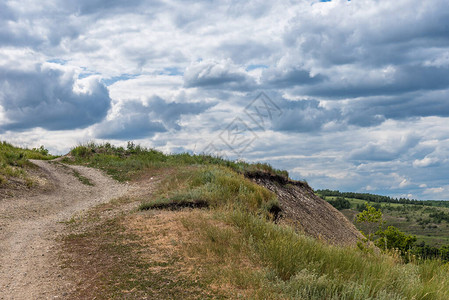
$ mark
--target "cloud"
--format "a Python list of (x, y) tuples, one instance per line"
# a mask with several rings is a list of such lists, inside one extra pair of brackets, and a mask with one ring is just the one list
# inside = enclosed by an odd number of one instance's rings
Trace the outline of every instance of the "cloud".
[(319, 130), (327, 123), (339, 119), (340, 113), (337, 109), (327, 109), (321, 106), (319, 101), (315, 100), (304, 100), (294, 101), (283, 99), (277, 102), (282, 112), (282, 116), (273, 120), (272, 129), (277, 131), (298, 132), (314, 132)]
[(440, 0), (430, 5), (424, 2), (405, 0), (392, 3), (369, 1), (337, 1), (316, 3), (295, 12), (295, 16), (290, 19), (283, 36), (285, 46), (282, 70), (288, 70), (288, 66), (301, 66), (302, 74), (313, 74), (312, 78), (319, 79), (314, 81), (312, 85), (305, 85), (299, 80), (300, 86), (293, 80), (285, 86), (278, 84), (280, 88), (294, 88), (294, 94), (305, 95), (330, 99), (340, 99), (395, 95), (404, 95), (405, 93), (442, 90), (449, 88), (449, 66), (447, 62), (447, 56), (449, 44), (443, 37), (449, 33), (449, 16), (447, 2)]
[(72, 71), (63, 69), (50, 64), (41, 64), (31, 71), (23, 71), (0, 68), (0, 105), (3, 109), (3, 115), (7, 118), (0, 123), (0, 128), (4, 130), (22, 130), (39, 127), (49, 130), (67, 130), (87, 127), (101, 121), (106, 115), (110, 107), (111, 100), (107, 89), (95, 76), (78, 79)]
[[(292, 175), (307, 179), (314, 187), (361, 191), (374, 187), (377, 193), (426, 197), (425, 188), (446, 187), (447, 178), (449, 139), (447, 128), (449, 113), (449, 6), (446, 0), (425, 1), (411, 0), (385, 1), (287, 1), (170, 1), (136, 0), (126, 1), (84, 0), (78, 1), (46, 0), (41, 3), (0, 1), (0, 137), (25, 145), (39, 146), (41, 142), (60, 151), (69, 145), (94, 138), (115, 139), (117, 143), (132, 139), (167, 151), (171, 149), (198, 150), (196, 138), (206, 140), (204, 148), (236, 117), (245, 118), (244, 108), (263, 90), (282, 109), (282, 115), (257, 132), (259, 138), (242, 158), (272, 162), (277, 167), (291, 169)], [(447, 187), (435, 196), (449, 195)]]
[(349, 158), (350, 159), (358, 161), (381, 161), (381, 162), (394, 160), (401, 156), (405, 154), (419, 144), (420, 138), (413, 135), (409, 136), (403, 137), (398, 140), (396, 139), (391, 139), (385, 140), (381, 142), (375, 143), (370, 143), (362, 148), (351, 151)]
[(210, 89), (217, 89), (234, 90), (238, 91), (243, 90), (249, 90), (255, 86), (255, 81), (245, 71), (245, 70), (233, 64), (231, 60), (215, 61), (207, 60), (209, 61), (202, 61), (194, 63), (187, 68), (184, 74), (184, 83), (186, 87), (196, 87)]
[(424, 189), (423, 194), (424, 195), (431, 198), (432, 199), (445, 199), (447, 194), (448, 186), (444, 186), (446, 187), (438, 187), (428, 188)]
[[(303, 88), (304, 92), (310, 95), (336, 99), (347, 98), (365, 97), (383, 95), (397, 95), (416, 91), (445, 89), (449, 88), (449, 68), (442, 67), (420, 66), (411, 65), (401, 66), (388, 66), (382, 69), (363, 70), (363, 66), (355, 65), (352, 67), (346, 67), (343, 74), (342, 70), (336, 74), (326, 76), (330, 79), (317, 85)], [(345, 76), (343, 81), (341, 76)]]
[(131, 112), (121, 116), (121, 117), (106, 121), (95, 127), (95, 137), (103, 139), (128, 140), (140, 139), (154, 136), (154, 134), (161, 132), (166, 132), (167, 130), (161, 122), (152, 122), (149, 117), (149, 116), (143, 113)]
[(256, 58), (258, 60), (265, 60), (269, 58), (272, 54), (274, 50), (272, 45), (264, 41), (261, 41), (245, 37), (242, 41), (225, 41), (217, 47), (217, 51), (219, 51), (225, 55), (225, 57), (230, 57), (236, 63), (243, 65), (247, 64)]
[(0, 4), (0, 46), (19, 46), (34, 45), (42, 42), (44, 38), (38, 35), (32, 34), (32, 28), (29, 23), (23, 22), (20, 19), (20, 15), (13, 10), (6, 2), (2, 1)]
[(261, 81), (262, 86), (268, 87), (281, 88), (291, 88), (299, 85), (310, 85), (318, 83), (324, 80), (325, 76), (318, 74), (314, 76), (311, 75), (311, 72), (304, 68), (297, 67), (286, 66), (282, 68), (268, 69), (263, 72)]
[(182, 116), (201, 113), (213, 105), (212, 104), (200, 103), (183, 103), (167, 102), (160, 97), (154, 96), (143, 103), (139, 101), (132, 100), (117, 104), (113, 117), (97, 125), (93, 129), (97, 138), (124, 140), (140, 139), (153, 136), (157, 133), (166, 132), (170, 130), (175, 131), (181, 129), (180, 121)]
[[(71, 9), (76, 11), (82, 15), (99, 14), (103, 14), (107, 12), (115, 11), (117, 13), (122, 13), (125, 11), (135, 11), (136, 8), (143, 4), (144, 0), (130, 0), (125, 2), (118, 0), (80, 0), (82, 1), (77, 1), (72, 4), (68, 4), (71, 6)], [(147, 5), (156, 6), (160, 4), (160, 1), (151, 0)], [(67, 4), (65, 1), (61, 1), (62, 6), (66, 6)]]
[(439, 165), (439, 159), (434, 157), (430, 157), (426, 156), (425, 158), (421, 159), (417, 159), (413, 161), (413, 166), (419, 168), (423, 168), (428, 167), (435, 166)]
[(368, 66), (378, 66), (420, 61), (423, 48), (448, 45), (448, 41), (443, 38), (449, 33), (449, 14), (447, 10), (447, 2), (443, 0), (434, 1), (431, 5), (427, 3), (415, 0), (400, 0), (393, 3), (366, 1), (333, 1), (329, 3), (314, 3), (311, 8), (299, 10), (291, 21), (284, 34), (284, 39), (289, 46), (295, 47), (299, 54), (305, 61), (325, 67), (363, 62)]

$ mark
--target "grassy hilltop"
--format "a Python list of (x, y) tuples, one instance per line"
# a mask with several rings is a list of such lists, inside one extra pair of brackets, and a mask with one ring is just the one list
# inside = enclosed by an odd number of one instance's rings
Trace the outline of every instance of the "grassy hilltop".
[[(449, 299), (449, 266), (437, 260), (412, 259), (406, 264), (395, 251), (386, 253), (366, 248), (332, 246), (322, 240), (309, 237), (289, 224), (275, 221), (272, 208), (279, 205), (277, 195), (244, 176), (251, 172), (264, 172), (289, 179), (287, 172), (274, 169), (268, 165), (233, 162), (210, 156), (182, 154), (168, 155), (130, 143), (127, 148), (115, 147), (109, 144), (92, 144), (75, 147), (62, 161), (66, 163), (84, 165), (102, 169), (118, 180), (149, 188), (147, 193), (121, 198), (67, 221), (68, 236), (63, 240), (67, 267), (90, 278), (87, 286), (81, 285), (76, 296), (82, 298), (144, 298), (215, 299), (234, 298), (255, 299)], [(139, 209), (129, 209), (129, 204), (140, 203)]]
[(16, 147), (6, 142), (0, 142), (0, 186), (25, 185), (29, 187), (33, 185), (33, 181), (26, 170), (32, 169), (35, 166), (27, 160), (32, 159), (51, 159), (53, 158), (44, 147), (32, 149), (24, 149)]

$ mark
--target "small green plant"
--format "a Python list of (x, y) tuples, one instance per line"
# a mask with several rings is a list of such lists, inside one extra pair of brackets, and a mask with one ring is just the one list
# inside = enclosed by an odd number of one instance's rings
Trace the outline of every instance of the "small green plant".
[(49, 151), (42, 145), (38, 148), (33, 148), (32, 151), (34, 151), (34, 152), (42, 154), (43, 156), (47, 156), (49, 155)]
[(78, 178), (79, 181), (85, 185), (92, 186), (94, 186), (94, 184), (86, 177), (80, 174), (78, 171), (74, 170), (73, 171), (73, 175), (77, 178)]

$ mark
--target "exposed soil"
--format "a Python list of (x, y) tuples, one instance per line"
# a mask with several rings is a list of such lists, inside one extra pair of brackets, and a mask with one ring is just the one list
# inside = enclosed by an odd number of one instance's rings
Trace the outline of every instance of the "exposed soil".
[(277, 212), (278, 221), (287, 223), (314, 237), (336, 245), (356, 245), (357, 241), (363, 237), (353, 224), (349, 222), (345, 216), (328, 203), (315, 195), (313, 191), (307, 183), (299, 181), (290, 181), (280, 176), (272, 175), (266, 173), (257, 172), (245, 174), (250, 178), (260, 185), (265, 187), (277, 195), (280, 203), (280, 212)]
[[(0, 198), (0, 299), (45, 299), (66, 298), (74, 288), (72, 275), (68, 274), (63, 269), (58, 258), (58, 237), (63, 234), (64, 226), (61, 222), (69, 220), (72, 216), (98, 204), (106, 202), (125, 194), (131, 189), (129, 185), (119, 183), (113, 180), (98, 170), (79, 166), (64, 166), (56, 162), (40, 161), (31, 161), (40, 168), (39, 188), (32, 192), (20, 191), (19, 196), (4, 197)], [(73, 169), (92, 182), (93, 186), (83, 184), (74, 174)]]

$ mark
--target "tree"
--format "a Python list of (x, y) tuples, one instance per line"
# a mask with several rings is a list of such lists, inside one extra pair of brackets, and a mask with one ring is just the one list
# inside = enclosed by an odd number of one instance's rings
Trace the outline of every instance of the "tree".
[(403, 256), (410, 250), (416, 241), (416, 236), (408, 235), (402, 232), (397, 228), (393, 226), (389, 226), (385, 231), (380, 230), (375, 234), (380, 237), (375, 242), (376, 246), (380, 248), (385, 250), (390, 249), (398, 249)]
[(368, 240), (373, 241), (375, 232), (381, 230), (384, 223), (381, 210), (375, 208), (367, 203), (365, 203), (366, 209), (360, 213), (356, 217), (356, 222), (362, 225), (364, 230), (361, 230), (362, 233)]
[(350, 207), (350, 203), (347, 199), (340, 197), (339, 197), (335, 200), (329, 200), (328, 202), (334, 207), (338, 210), (347, 209), (351, 208)]

